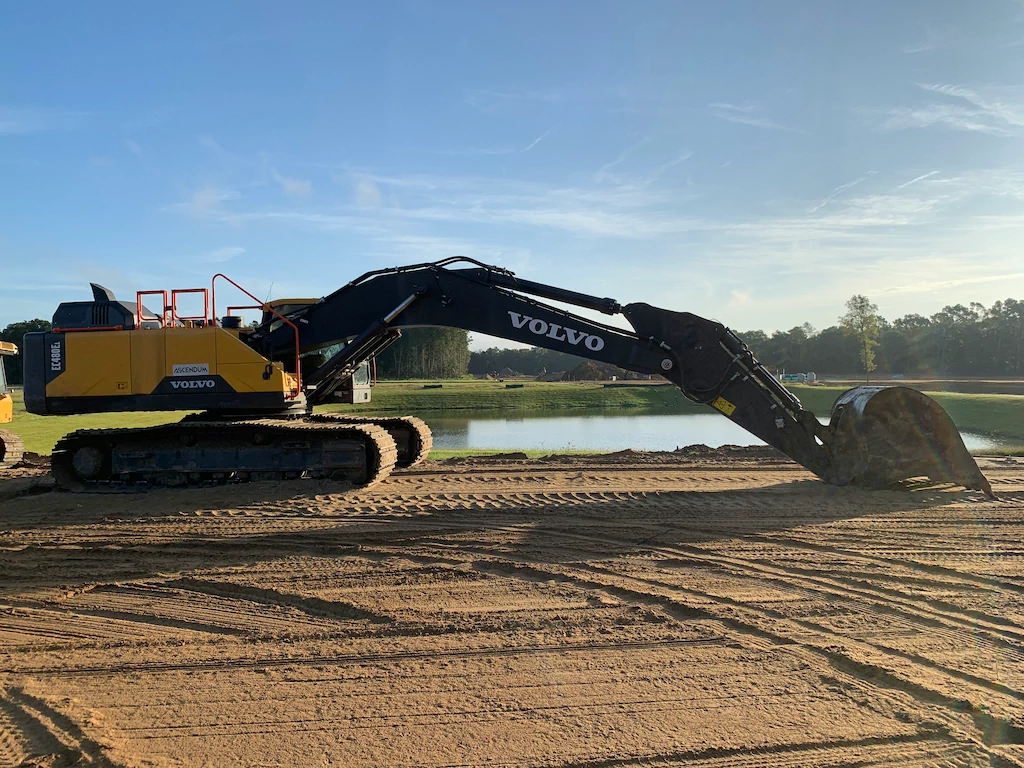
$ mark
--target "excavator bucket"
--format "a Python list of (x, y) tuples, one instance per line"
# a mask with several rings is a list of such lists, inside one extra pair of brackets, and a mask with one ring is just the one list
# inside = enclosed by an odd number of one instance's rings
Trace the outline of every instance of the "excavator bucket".
[(914, 389), (901, 386), (861, 386), (846, 391), (835, 402), (829, 427), (834, 481), (841, 485), (849, 483), (877, 488), (915, 477), (925, 476), (934, 481), (954, 483), (994, 496), (990, 485), (967, 450), (955, 425), (943, 408), (931, 398)]

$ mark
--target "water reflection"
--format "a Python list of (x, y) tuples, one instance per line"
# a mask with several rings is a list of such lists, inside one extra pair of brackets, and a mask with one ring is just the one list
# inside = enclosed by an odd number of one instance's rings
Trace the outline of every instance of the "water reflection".
[[(743, 445), (759, 445), (763, 442), (722, 416), (712, 413), (657, 411), (586, 411), (516, 411), (513, 415), (506, 411), (475, 411), (463, 417), (451, 411), (421, 414), (433, 432), (435, 448), (441, 449), (558, 450), (570, 449), (612, 451), (630, 448), (638, 450), (671, 450), (696, 443), (716, 447), (726, 444)], [(988, 437), (965, 432), (962, 436), (969, 451), (1000, 447), (1000, 442)]]

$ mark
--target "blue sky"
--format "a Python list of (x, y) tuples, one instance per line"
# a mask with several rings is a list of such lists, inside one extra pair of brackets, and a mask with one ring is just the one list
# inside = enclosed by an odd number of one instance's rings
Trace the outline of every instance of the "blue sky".
[(944, 304), (1024, 297), (1024, 8), (1021, 2), (576, 2), (206, 3), (8, 3), (0, 35), (0, 324), (51, 314), (59, 301), (88, 298), (87, 281), (102, 282), (127, 298), (138, 288), (197, 287), (222, 270), (261, 296), (323, 295), (366, 270), (465, 254), (570, 289), (695, 312), (741, 329), (832, 325), (850, 294), (865, 293), (889, 316), (939, 311)]

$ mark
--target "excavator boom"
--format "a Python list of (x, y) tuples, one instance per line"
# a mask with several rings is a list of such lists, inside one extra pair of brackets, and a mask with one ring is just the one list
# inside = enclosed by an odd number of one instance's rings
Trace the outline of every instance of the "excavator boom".
[[(831, 424), (825, 426), (762, 366), (742, 340), (722, 324), (684, 312), (676, 312), (641, 303), (628, 304), (520, 279), (505, 270), (456, 256), (441, 262), (369, 272), (332, 294), (289, 315), (299, 330), (299, 347), (304, 351), (352, 340), (306, 380), (309, 402), (320, 402), (317, 386), (329, 387), (361, 361), (395, 341), (401, 327), (442, 326), (459, 328), (578, 355), (636, 372), (663, 375), (679, 387), (687, 398), (711, 407), (830, 483), (881, 487), (922, 474), (937, 481), (956, 483), (991, 494), (990, 488), (945, 412), (931, 399), (908, 388), (855, 388), (839, 398)], [(284, 358), (294, 342), (287, 327), (275, 327), (270, 317), (249, 339), (267, 357)], [(533, 298), (539, 297), (611, 315), (621, 314), (632, 326), (632, 331), (597, 322)], [(456, 262), (472, 262), (472, 268), (448, 268)]]

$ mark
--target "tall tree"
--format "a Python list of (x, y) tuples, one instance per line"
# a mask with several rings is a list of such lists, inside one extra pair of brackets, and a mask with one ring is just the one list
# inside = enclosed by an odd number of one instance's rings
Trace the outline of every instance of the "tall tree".
[(860, 361), (866, 375), (866, 379), (870, 381), (870, 372), (876, 369), (875, 358), (875, 349), (878, 345), (878, 340), (881, 324), (877, 305), (873, 304), (865, 295), (855, 295), (846, 302), (847, 312), (840, 319), (840, 324), (844, 332), (858, 341)]
[(23, 360), (21, 350), (23, 346), (23, 338), (26, 333), (32, 332), (49, 331), (52, 325), (49, 321), (37, 319), (9, 324), (0, 333), (0, 340), (12, 342), (19, 347), (19, 355), (5, 358), (5, 369), (9, 384), (23, 384)]
[(428, 327), (404, 329), (402, 338), (378, 356), (376, 361), (378, 377), (386, 379), (428, 378), (433, 379), (456, 378), (466, 375), (470, 356), (467, 332), (461, 329)]

